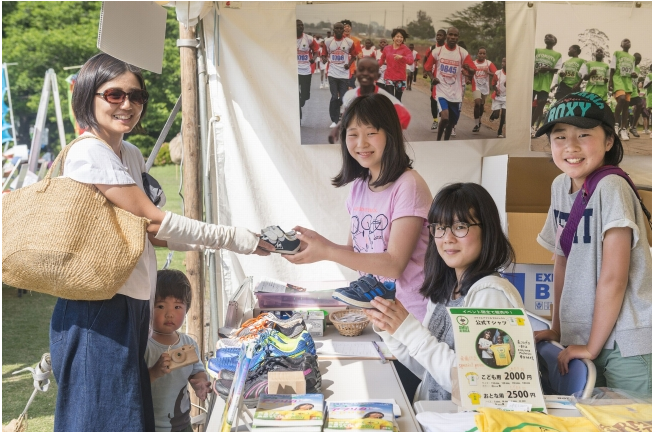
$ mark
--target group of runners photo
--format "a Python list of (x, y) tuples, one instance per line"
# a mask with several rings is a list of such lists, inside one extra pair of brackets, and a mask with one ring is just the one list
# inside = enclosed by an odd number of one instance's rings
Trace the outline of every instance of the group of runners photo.
[[(621, 141), (628, 141), (632, 138), (652, 137), (650, 129), (650, 117), (652, 109), (652, 73), (642, 74), (640, 66), (643, 57), (638, 52), (630, 53), (632, 44), (629, 38), (624, 38), (620, 43), (620, 49), (611, 55), (610, 63), (606, 63), (606, 48), (596, 48), (589, 61), (579, 57), (582, 52), (580, 45), (574, 44), (568, 48), (568, 59), (564, 61), (562, 53), (556, 50), (557, 38), (552, 34), (545, 34), (544, 39), (545, 48), (536, 48), (532, 105), (531, 133), (533, 138), (547, 113), (547, 108), (570, 93), (581, 91), (598, 96), (614, 110), (616, 121), (616, 131)], [(638, 124), (642, 118), (643, 128), (639, 133)]]
[[(484, 114), (487, 121), (499, 120), (497, 131), (484, 127), (492, 132), (492, 137), (503, 138), (505, 134), (506, 106), (506, 59), (502, 58), (501, 64), (497, 65), (487, 58), (487, 50), (482, 46), (472, 56), (460, 40), (460, 31), (454, 27), (439, 30), (436, 34), (435, 42), (421, 55), (409, 41), (409, 35), (404, 28), (393, 28), (389, 38), (361, 39), (352, 34), (352, 22), (347, 19), (336, 22), (325, 36), (305, 33), (303, 21), (296, 19), (300, 119), (303, 120), (306, 102), (311, 96), (312, 76), (319, 74), (319, 89), (327, 89), (331, 92), (328, 104), (328, 118), (324, 118), (324, 123), (330, 122), (329, 142), (335, 142), (340, 120), (344, 110), (355, 97), (366, 94), (381, 93), (389, 98), (397, 109), (404, 129), (409, 126), (411, 115), (403, 102), (404, 93), (411, 90), (419, 78), (419, 71), (423, 71), (422, 79), (429, 80), (430, 117), (426, 129), (436, 134), (436, 141), (447, 140), (456, 136), (466, 92), (470, 92), (472, 99), (467, 98), (466, 103), (472, 102), (473, 123), (468, 129), (470, 139), (488, 137), (478, 135), (483, 126), (482, 119)], [(491, 113), (485, 113), (486, 103), (491, 103)]]

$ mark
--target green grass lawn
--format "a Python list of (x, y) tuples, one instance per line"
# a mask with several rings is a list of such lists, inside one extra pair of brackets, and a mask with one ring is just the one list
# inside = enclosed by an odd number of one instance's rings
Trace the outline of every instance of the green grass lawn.
[[(30, 372), (12, 376), (12, 372), (27, 367), (33, 367), (40, 361), (42, 354), (49, 351), (49, 325), (56, 298), (38, 293), (29, 293), (18, 298), (16, 289), (3, 285), (2, 294), (2, 424), (6, 425), (11, 419), (17, 418), (23, 410), (34, 388)], [(57, 386), (52, 377), (49, 391), (37, 394), (28, 412), (29, 432), (48, 432), (53, 430)], [(167, 201), (164, 209), (181, 215), (182, 211), (181, 199), (178, 193), (180, 178), (178, 167), (174, 165), (151, 168), (150, 174), (159, 181), (165, 192)], [(185, 271), (185, 252), (175, 252), (169, 268)], [(162, 268), (167, 256), (168, 250), (164, 248), (156, 248), (158, 269)]]

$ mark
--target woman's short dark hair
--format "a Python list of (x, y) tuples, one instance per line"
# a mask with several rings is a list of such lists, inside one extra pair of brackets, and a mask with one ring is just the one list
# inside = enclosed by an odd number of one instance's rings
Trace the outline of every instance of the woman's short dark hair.
[(401, 33), (404, 39), (404, 43), (408, 38), (409, 36), (405, 29), (399, 28), (394, 28), (391, 33), (391, 37), (392, 39), (394, 38), (396, 34)]
[[(146, 90), (145, 82), (142, 74), (141, 69), (122, 61), (104, 53), (100, 53), (89, 59), (82, 67), (77, 76), (72, 98), (72, 109), (77, 122), (82, 129), (99, 129), (94, 112), (95, 92), (105, 83), (114, 79), (127, 72), (133, 73), (140, 83), (141, 89)], [(145, 116), (147, 109), (147, 103), (144, 103), (140, 120)]]
[[(620, 139), (617, 133), (611, 128), (607, 126), (601, 125), (601, 126), (604, 131), (605, 135), (605, 139), (614, 138), (614, 142), (610, 150), (605, 153), (604, 164), (618, 166), (621, 162), (623, 158), (624, 154), (624, 150)], [(552, 127), (546, 134), (548, 138), (548, 142), (550, 145), (550, 136), (552, 132)]]
[[(480, 222), (482, 244), (479, 258), (469, 266), (462, 276), (459, 282), (460, 295), (465, 296), (473, 284), (482, 278), (508, 266), (515, 258), (514, 250), (503, 232), (497, 207), (489, 193), (480, 185), (473, 183), (455, 183), (444, 187), (436, 194), (428, 214), (428, 222), (450, 226), (455, 221), (471, 224)], [(447, 266), (438, 252), (434, 238), (430, 234), (430, 239), (426, 252), (424, 269), (425, 277), (420, 293), (434, 303), (446, 304), (450, 299), (458, 284), (455, 270)]]
[(383, 186), (395, 181), (408, 169), (412, 169), (412, 161), (407, 154), (405, 141), (397, 112), (389, 98), (381, 94), (373, 94), (356, 97), (344, 113), (340, 126), (340, 138), (343, 163), (340, 173), (332, 179), (332, 184), (336, 187), (341, 187), (359, 178), (367, 180), (371, 177), (368, 169), (361, 166), (349, 153), (346, 142), (347, 127), (353, 122), (370, 125), (379, 130), (384, 130), (386, 135), (386, 143), (381, 160), (380, 176), (370, 185), (376, 187)]
[(186, 311), (190, 309), (192, 298), (192, 294), (190, 281), (184, 273), (178, 270), (166, 269), (157, 271), (157, 279), (156, 286), (155, 301), (163, 300), (169, 297), (172, 297), (181, 301), (186, 305)]

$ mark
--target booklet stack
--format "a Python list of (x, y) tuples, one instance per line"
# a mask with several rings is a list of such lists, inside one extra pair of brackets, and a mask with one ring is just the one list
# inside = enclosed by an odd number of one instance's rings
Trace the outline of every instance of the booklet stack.
[(281, 394), (262, 394), (253, 417), (253, 430), (264, 432), (321, 432), (324, 419), (324, 399), (322, 394), (285, 395)]
[(372, 430), (391, 431), (397, 430), (394, 420), (393, 403), (369, 402), (332, 402), (328, 404), (328, 414), (324, 432), (337, 432), (341, 431), (356, 432), (360, 432)]

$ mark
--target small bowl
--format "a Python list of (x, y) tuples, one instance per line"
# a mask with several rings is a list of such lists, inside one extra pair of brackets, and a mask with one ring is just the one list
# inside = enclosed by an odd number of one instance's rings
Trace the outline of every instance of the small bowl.
[[(368, 318), (364, 313), (362, 309), (347, 309), (340, 311), (334, 312), (329, 315), (330, 320), (341, 335), (350, 337), (359, 336), (370, 322)], [(347, 322), (345, 318), (349, 316), (361, 317), (362, 319), (351, 322)]]

